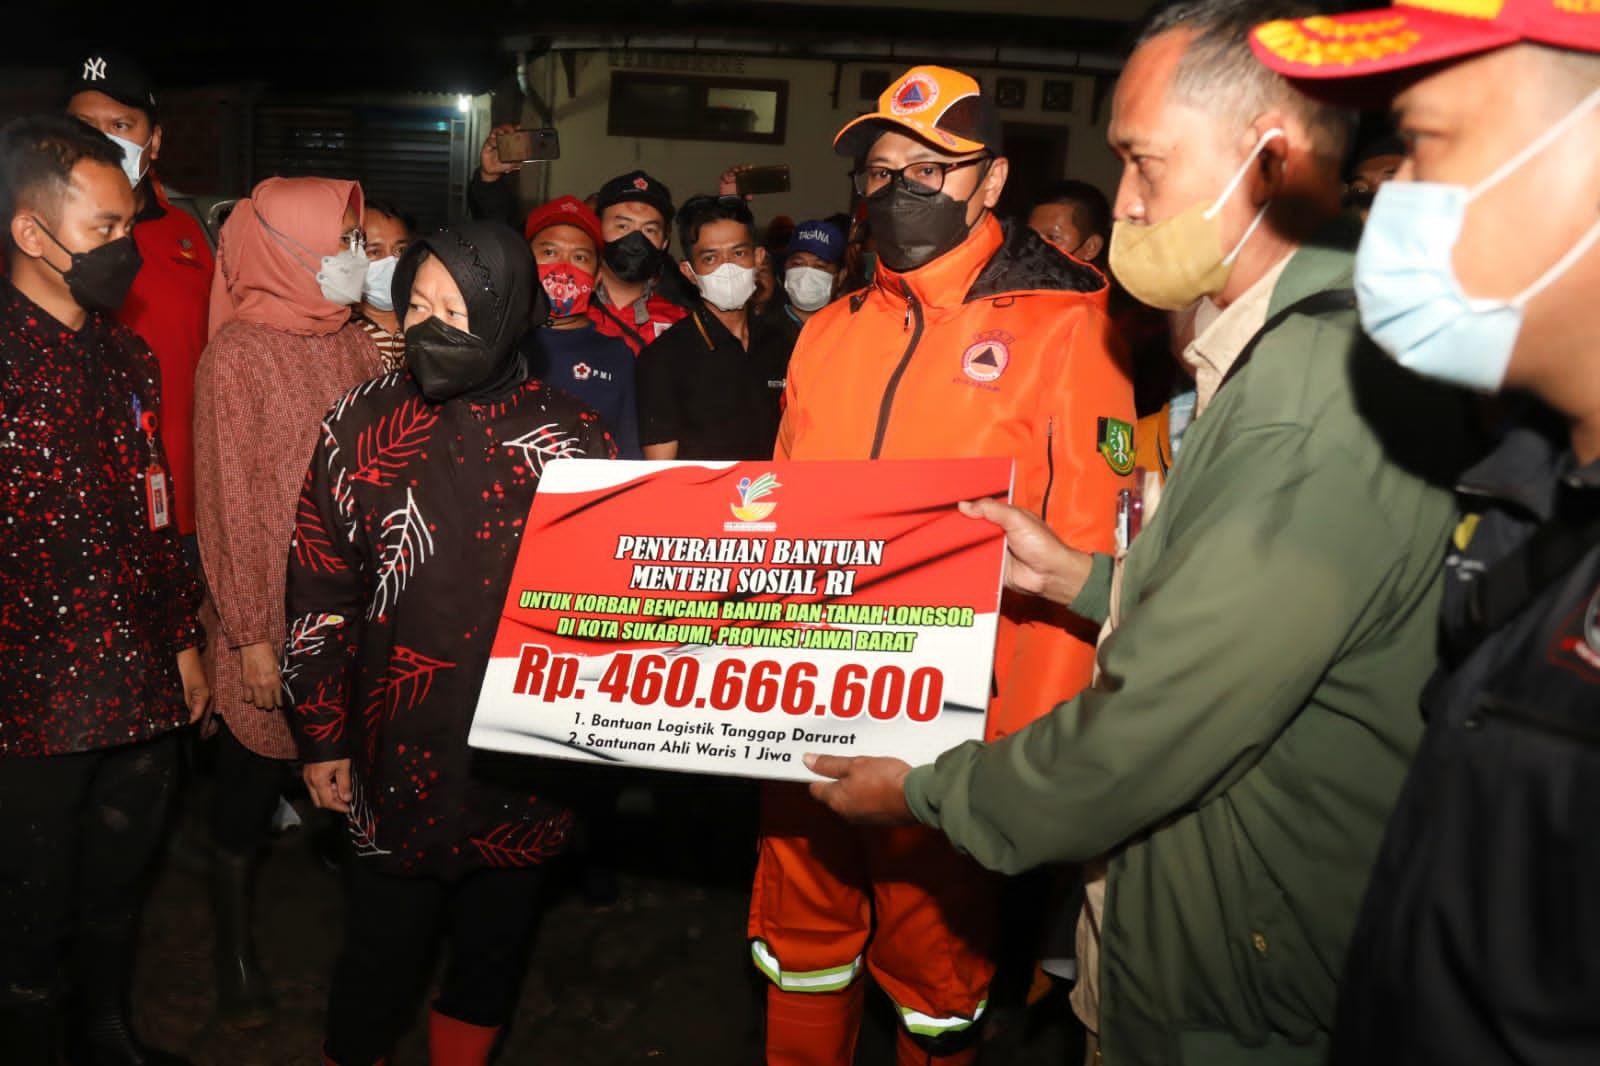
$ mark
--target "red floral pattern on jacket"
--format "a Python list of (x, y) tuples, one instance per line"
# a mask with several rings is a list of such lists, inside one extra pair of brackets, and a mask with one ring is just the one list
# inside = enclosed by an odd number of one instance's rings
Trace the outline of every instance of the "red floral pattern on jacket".
[(532, 380), (502, 402), (482, 406), (461, 399), (429, 404), (406, 373), (393, 373), (353, 389), (328, 414), (300, 497), (288, 567), (284, 682), (291, 701), (289, 720), (304, 761), (352, 760), (354, 798), (349, 823), (358, 854), (391, 872), (454, 875), (472, 867), (533, 865), (560, 851), (572, 821), (570, 812), (534, 791), (549, 764), (470, 752), (466, 737), (533, 494), (546, 461), (562, 456), (615, 457), (615, 447), (596, 414), (564, 393)]

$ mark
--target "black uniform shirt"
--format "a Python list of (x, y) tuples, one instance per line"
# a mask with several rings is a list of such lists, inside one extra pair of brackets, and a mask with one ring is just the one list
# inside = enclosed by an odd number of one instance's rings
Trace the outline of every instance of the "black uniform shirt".
[(780, 416), (780, 406), (794, 340), (787, 332), (755, 317), (750, 318), (750, 343), (747, 351), (710, 311), (701, 308), (679, 322), (641, 352), (637, 368), (637, 393), (641, 445), (679, 442), (678, 459), (758, 460), (772, 458)]
[(1564, 446), (1564, 425), (1514, 427), (1492, 455), (1465, 475), (1460, 489), (1471, 505), (1448, 561), (1443, 608), (1444, 662), (1422, 697), (1427, 725), (1378, 858), (1347, 959), (1330, 1063), (1370, 1066), (1600, 1062), (1600, 966), (1600, 832), (1594, 819), (1600, 808), (1600, 545), (1580, 536), (1563, 566), (1548, 546), (1537, 553), (1554, 578), (1536, 586), (1513, 617), (1485, 635), (1471, 624), (1474, 589), (1548, 522), (1586, 532), (1600, 516), (1600, 461), (1580, 467)]

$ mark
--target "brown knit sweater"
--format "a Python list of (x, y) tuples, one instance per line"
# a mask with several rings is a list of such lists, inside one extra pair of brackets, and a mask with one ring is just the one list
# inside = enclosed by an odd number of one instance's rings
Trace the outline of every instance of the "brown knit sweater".
[(347, 390), (382, 373), (379, 354), (370, 335), (352, 322), (329, 336), (303, 335), (236, 319), (219, 330), (204, 350), (197, 372), (195, 392), (196, 514), (200, 550), (208, 587), (206, 664), (213, 691), (213, 710), (246, 747), (269, 758), (293, 759), (296, 750), (281, 712), (263, 712), (243, 701), (240, 647), (262, 641), (280, 649), (285, 635), (284, 600), (286, 567), (297, 501), (324, 414)]

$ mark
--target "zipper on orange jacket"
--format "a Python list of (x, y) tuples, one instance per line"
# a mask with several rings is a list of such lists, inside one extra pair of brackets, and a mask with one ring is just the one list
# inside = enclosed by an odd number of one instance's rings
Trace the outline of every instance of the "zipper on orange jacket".
[(1048, 510), (1055, 474), (1053, 451), (1053, 416), (1047, 420), (1046, 438), (1047, 481), (1044, 491), (1041, 512), (1041, 520), (1048, 522)]
[(911, 330), (914, 319), (915, 326), (910, 341), (888, 382), (881, 404), (873, 441), (869, 457), (875, 459), (879, 457), (887, 428), (895, 393), (922, 335), (924, 322), (920, 307), (906, 282), (902, 279), (901, 288), (907, 302), (906, 319), (906, 328)]

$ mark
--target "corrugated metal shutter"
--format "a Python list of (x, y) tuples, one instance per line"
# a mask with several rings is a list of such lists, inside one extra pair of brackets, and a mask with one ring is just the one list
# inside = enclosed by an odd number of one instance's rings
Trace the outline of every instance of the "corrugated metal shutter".
[(413, 215), (422, 230), (463, 218), (467, 155), (476, 154), (467, 143), (467, 121), (453, 106), (302, 106), (265, 102), (255, 109), (251, 185), (269, 176), (323, 176), (358, 181), (369, 197), (386, 199)]

